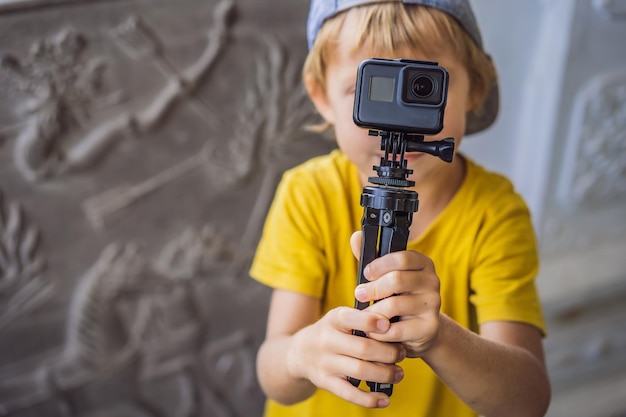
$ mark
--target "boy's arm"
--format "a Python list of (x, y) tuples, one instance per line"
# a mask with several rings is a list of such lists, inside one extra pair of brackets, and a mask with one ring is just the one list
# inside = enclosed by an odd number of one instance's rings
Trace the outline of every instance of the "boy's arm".
[(487, 417), (545, 416), (550, 400), (550, 387), (546, 369), (540, 331), (534, 327), (524, 323), (497, 321), (485, 323), (480, 326), (480, 336), (462, 327), (448, 317), (442, 314), (438, 336), (434, 344), (422, 357), (437, 374), (459, 397), (476, 411)]
[(272, 296), (268, 318), (266, 338), (259, 350), (257, 357), (257, 372), (260, 385), (267, 396), (283, 404), (294, 404), (307, 398), (315, 392), (316, 388), (308, 379), (294, 378), (287, 368), (286, 356), (289, 351), (295, 333), (319, 319), (321, 312), (321, 304), (320, 300), (304, 295), (288, 291), (274, 290)]

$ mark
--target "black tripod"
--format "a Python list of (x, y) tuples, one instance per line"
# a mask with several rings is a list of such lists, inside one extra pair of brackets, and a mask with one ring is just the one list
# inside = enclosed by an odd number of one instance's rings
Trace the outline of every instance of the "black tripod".
[[(373, 168), (377, 173), (377, 177), (369, 177), (368, 181), (377, 186), (365, 186), (361, 195), (361, 206), (365, 208), (362, 220), (362, 230), (363, 234), (359, 266), (358, 285), (368, 282), (363, 273), (364, 267), (376, 258), (389, 253), (406, 249), (413, 213), (418, 211), (418, 193), (404, 189), (416, 184), (406, 178), (414, 171), (407, 169), (407, 163), (404, 156), (406, 152), (424, 152), (438, 157), (447, 162), (452, 162), (454, 151), (454, 139), (450, 138), (440, 141), (424, 142), (424, 136), (398, 132), (370, 130), (369, 136), (381, 136), (381, 150), (386, 151), (379, 165)], [(373, 382), (368, 381), (367, 384), (372, 392), (383, 392), (391, 396), (393, 389), (393, 384)], [(369, 303), (362, 303), (355, 299), (355, 308), (362, 310), (369, 306)], [(348, 377), (349, 381), (355, 386), (360, 385), (360, 380)], [(365, 337), (364, 332), (353, 330), (354, 335)], [(393, 317), (391, 322), (398, 321), (399, 317)]]

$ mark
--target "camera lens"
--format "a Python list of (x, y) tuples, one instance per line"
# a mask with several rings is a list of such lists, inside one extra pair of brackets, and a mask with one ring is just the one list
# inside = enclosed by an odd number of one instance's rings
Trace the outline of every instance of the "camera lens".
[(402, 80), (401, 84), (402, 88), (402, 102), (412, 106), (438, 106), (445, 102), (445, 97), (447, 84), (446, 71), (437, 67), (429, 67), (426, 65), (412, 65), (404, 68), (402, 74)]
[(434, 89), (434, 81), (430, 76), (422, 74), (416, 77), (413, 81), (412, 86), (412, 90), (415, 95), (419, 98), (427, 98), (433, 93)]

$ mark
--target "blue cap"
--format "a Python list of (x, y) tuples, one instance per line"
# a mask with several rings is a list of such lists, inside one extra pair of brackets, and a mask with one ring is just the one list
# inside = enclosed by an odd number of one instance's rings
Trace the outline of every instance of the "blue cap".
[[(480, 48), (484, 51), (482, 37), (469, 0), (311, 0), (307, 24), (307, 38), (309, 49), (313, 46), (317, 33), (324, 21), (340, 12), (354, 7), (368, 4), (394, 1), (409, 4), (417, 4), (436, 8), (454, 17)], [(485, 129), (492, 125), (497, 116), (499, 107), (499, 92), (497, 80), (494, 80), (480, 114), (467, 112), (466, 134), (476, 133)]]

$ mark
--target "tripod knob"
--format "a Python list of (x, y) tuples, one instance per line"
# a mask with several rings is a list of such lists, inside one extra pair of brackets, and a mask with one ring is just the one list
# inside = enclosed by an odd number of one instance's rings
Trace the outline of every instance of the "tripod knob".
[(407, 152), (424, 152), (438, 157), (445, 162), (450, 162), (453, 160), (455, 145), (453, 138), (448, 138), (440, 141), (432, 141), (428, 142), (424, 141), (409, 141), (407, 144)]

